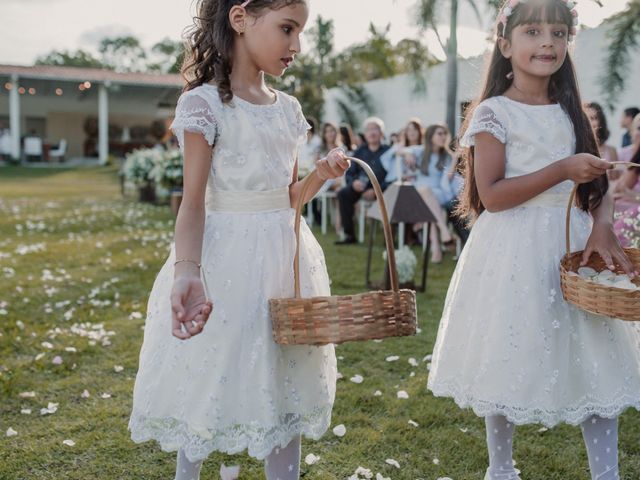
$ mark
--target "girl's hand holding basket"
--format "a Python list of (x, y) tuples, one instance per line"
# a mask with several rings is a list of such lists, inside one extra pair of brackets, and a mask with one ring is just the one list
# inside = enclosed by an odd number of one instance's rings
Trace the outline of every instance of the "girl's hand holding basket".
[(350, 162), (348, 161), (344, 152), (341, 148), (335, 148), (328, 153), (326, 157), (316, 162), (316, 169), (318, 177), (323, 180), (327, 180), (342, 177), (350, 166)]

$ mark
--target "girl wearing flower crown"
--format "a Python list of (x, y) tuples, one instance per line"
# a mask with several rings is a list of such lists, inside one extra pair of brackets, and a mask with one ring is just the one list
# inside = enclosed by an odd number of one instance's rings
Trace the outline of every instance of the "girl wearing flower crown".
[(567, 42), (576, 34), (577, 17), (574, 2), (561, 0), (511, 0), (502, 8), (497, 27), (497, 41), (490, 62), (482, 94), (463, 127), (460, 143), (465, 149), (466, 180), (461, 202), (461, 212), (477, 219), (451, 281), (436, 342), (428, 386), (436, 396), (451, 396), (460, 407), (470, 407), (479, 416), (485, 417), (489, 463), (485, 480), (520, 480), (512, 458), (512, 440), (515, 424), (540, 423), (550, 427), (562, 422), (581, 426), (593, 480), (618, 480), (617, 416), (628, 407), (640, 408), (640, 352), (636, 330), (628, 323), (584, 312), (562, 300), (558, 265), (564, 253), (566, 205), (574, 183), (580, 184), (571, 222), (572, 251), (584, 249), (583, 265), (592, 254), (599, 254), (610, 268), (618, 262), (632, 278), (636, 273), (617, 241), (612, 228), (613, 201), (608, 191), (606, 172), (613, 166), (598, 157), (598, 146), (581, 101)]
[[(176, 221), (175, 244), (151, 291), (129, 426), (134, 442), (157, 440), (164, 451), (178, 451), (175, 480), (198, 480), (203, 460), (213, 451), (235, 454), (247, 450), (249, 455), (264, 461), (267, 480), (293, 480), (299, 477), (301, 434), (317, 440), (328, 428), (335, 394), (336, 362), (333, 347), (279, 346), (273, 340), (267, 300), (293, 296), (293, 261), (296, 248), (293, 205), (298, 201), (302, 186), (297, 181), (297, 151), (306, 140), (308, 127), (297, 99), (266, 87), (264, 73), (280, 77), (300, 50), (300, 36), (309, 14), (306, 0), (200, 0), (194, 28), (189, 37), (190, 55), (185, 64), (188, 84), (179, 100), (172, 128), (184, 153), (184, 198)], [(304, 223), (299, 240), (302, 296), (329, 296), (329, 282), (322, 250)], [(349, 165), (342, 152), (335, 149), (317, 162), (306, 201), (321, 188), (325, 180), (342, 176)], [(222, 469), (223, 478), (235, 477), (235, 473)]]

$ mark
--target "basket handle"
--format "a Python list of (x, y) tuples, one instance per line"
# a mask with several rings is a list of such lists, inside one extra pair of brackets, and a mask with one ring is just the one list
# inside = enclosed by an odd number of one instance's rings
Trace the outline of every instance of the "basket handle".
[[(363, 168), (372, 183), (380, 209), (382, 218), (387, 254), (391, 287), (393, 291), (398, 291), (399, 287), (397, 275), (394, 246), (391, 226), (389, 221), (381, 187), (369, 165), (359, 159), (351, 157), (346, 157), (346, 159), (356, 163)], [(302, 188), (295, 211), (295, 223), (296, 247), (294, 262), (294, 274), (295, 298), (301, 298), (300, 288), (299, 263), (300, 230), (301, 214), (305, 196), (311, 184), (310, 180), (312, 175), (317, 175), (317, 171), (313, 170), (302, 182)]]
[[(570, 226), (571, 210), (573, 206), (576, 193), (579, 185), (575, 184), (572, 190), (569, 200), (567, 208), (566, 217), (566, 252), (568, 256), (571, 252), (570, 251)], [(612, 165), (617, 166), (624, 166), (628, 168), (639, 168), (640, 165), (628, 162), (617, 161), (615, 162), (608, 162)]]

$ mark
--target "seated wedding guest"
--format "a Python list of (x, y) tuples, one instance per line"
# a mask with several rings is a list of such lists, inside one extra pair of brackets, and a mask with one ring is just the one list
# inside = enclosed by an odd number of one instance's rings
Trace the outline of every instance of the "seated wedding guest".
[(384, 166), (388, 173), (387, 182), (390, 183), (397, 179), (398, 162), (402, 160), (398, 152), (405, 147), (422, 145), (423, 127), (419, 118), (411, 118), (408, 122), (395, 141), (392, 139), (391, 144), (391, 148), (385, 152), (381, 158)]
[[(616, 162), (618, 159), (616, 149), (606, 143), (610, 135), (606, 118), (604, 111), (600, 104), (593, 102), (585, 104), (585, 111), (589, 119), (598, 143), (598, 148), (600, 153), (600, 157), (611, 162)], [(618, 179), (622, 173), (621, 169), (608, 170), (609, 180), (614, 181)]]
[(346, 154), (350, 155), (354, 152), (357, 147), (355, 141), (355, 136), (351, 127), (349, 124), (344, 123), (339, 126), (341, 142), (346, 149)]
[[(338, 128), (334, 123), (327, 122), (323, 124), (321, 135), (321, 145), (317, 156), (316, 161), (327, 156), (330, 151), (339, 148), (346, 152), (346, 149), (339, 134)], [(343, 177), (339, 179), (327, 180), (318, 193), (322, 193), (328, 190), (337, 191), (344, 186)], [(314, 216), (317, 223), (321, 223), (321, 218), (320, 203), (318, 199), (313, 199)], [(341, 228), (341, 222), (338, 214), (335, 220), (335, 227), (337, 233)], [(337, 207), (337, 197), (330, 200)], [(338, 207), (333, 210), (338, 212)]]
[(631, 124), (636, 116), (640, 113), (640, 109), (636, 107), (629, 107), (624, 110), (621, 119), (620, 126), (626, 131), (623, 135), (622, 142), (622, 148), (629, 146), (632, 142), (632, 135), (630, 131)]
[[(430, 236), (431, 252), (431, 262), (440, 263), (443, 257), (441, 242), (448, 246), (453, 245), (453, 239), (447, 224), (447, 216), (444, 211), (454, 198), (454, 193), (450, 185), (449, 177), (454, 155), (449, 148), (450, 136), (448, 128), (441, 124), (435, 124), (428, 127), (424, 135), (423, 145), (413, 146), (402, 149), (399, 153), (403, 157), (406, 168), (402, 175), (409, 181), (414, 184), (423, 199), (436, 218), (436, 228), (432, 228)], [(420, 225), (414, 227), (419, 230)]]
[[(640, 168), (626, 168), (613, 190), (615, 201), (615, 218), (614, 229), (622, 246), (640, 248)], [(624, 161), (628, 161), (634, 164), (640, 165), (640, 114), (637, 114), (630, 127), (631, 144), (623, 149), (625, 154), (629, 154), (628, 160), (625, 156)]]
[[(341, 220), (343, 225), (344, 239), (335, 242), (339, 245), (356, 243), (356, 239), (353, 218), (355, 211), (355, 205), (361, 198), (371, 201), (375, 200), (375, 194), (371, 182), (362, 168), (353, 161), (345, 176), (346, 184), (338, 193)], [(389, 146), (383, 143), (384, 133), (384, 122), (376, 117), (371, 117), (364, 121), (364, 131), (365, 143), (356, 149), (352, 156), (362, 160), (370, 166), (383, 190), (387, 187), (385, 179), (388, 174), (381, 161), (381, 156), (388, 150)]]

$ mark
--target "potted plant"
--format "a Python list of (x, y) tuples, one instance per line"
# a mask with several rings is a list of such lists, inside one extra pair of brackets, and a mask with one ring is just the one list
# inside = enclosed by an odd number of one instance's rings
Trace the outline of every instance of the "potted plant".
[(161, 153), (150, 175), (157, 184), (161, 185), (166, 189), (170, 191), (170, 203), (172, 211), (176, 216), (182, 199), (183, 187), (183, 158), (180, 150), (172, 149)]
[(124, 177), (129, 181), (133, 182), (138, 188), (139, 192), (139, 200), (142, 202), (154, 203), (156, 199), (154, 178), (152, 177), (152, 173), (156, 164), (162, 161), (162, 157), (163, 153), (152, 149), (143, 149), (141, 150), (136, 150), (127, 155), (123, 167)]

